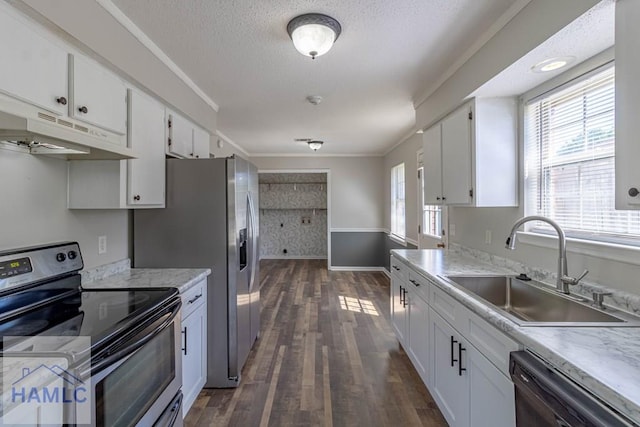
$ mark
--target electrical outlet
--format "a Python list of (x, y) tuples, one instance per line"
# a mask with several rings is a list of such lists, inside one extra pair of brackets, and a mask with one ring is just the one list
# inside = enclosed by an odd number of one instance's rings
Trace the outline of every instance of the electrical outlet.
[(492, 240), (492, 230), (486, 230), (485, 233), (485, 244), (491, 244)]
[(449, 223), (449, 235), (453, 237), (456, 233), (456, 229), (455, 224), (451, 223), (450, 225)]
[(105, 254), (107, 251), (107, 236), (99, 236), (98, 239), (98, 254)]

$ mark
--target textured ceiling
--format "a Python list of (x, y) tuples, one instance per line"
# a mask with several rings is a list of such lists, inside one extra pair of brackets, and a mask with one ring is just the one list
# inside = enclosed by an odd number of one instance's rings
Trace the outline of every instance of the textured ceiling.
[[(415, 119), (413, 100), (434, 83), (516, 0), (341, 0), (271, 1), (189, 0), (112, 0), (115, 4), (148, 36), (211, 98), (219, 105), (218, 130), (252, 154), (311, 153), (305, 142), (294, 142), (294, 138), (311, 138), (325, 140), (321, 154), (380, 154), (396, 143), (413, 128)], [(325, 13), (339, 20), (344, 31), (330, 53), (314, 60), (303, 56), (296, 51), (286, 32), (286, 25), (291, 18), (309, 12)], [(325, 100), (317, 106), (306, 103), (307, 95), (321, 95)]]

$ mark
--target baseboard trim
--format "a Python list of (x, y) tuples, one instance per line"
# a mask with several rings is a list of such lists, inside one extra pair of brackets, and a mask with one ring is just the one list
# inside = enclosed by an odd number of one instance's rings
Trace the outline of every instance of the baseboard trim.
[(349, 271), (364, 272), (379, 271), (383, 272), (386, 271), (384, 267), (366, 267), (346, 266), (330, 266), (329, 269), (331, 271)]
[(326, 260), (328, 256), (263, 256), (259, 259), (303, 259), (301, 260), (308, 259), (322, 259)]

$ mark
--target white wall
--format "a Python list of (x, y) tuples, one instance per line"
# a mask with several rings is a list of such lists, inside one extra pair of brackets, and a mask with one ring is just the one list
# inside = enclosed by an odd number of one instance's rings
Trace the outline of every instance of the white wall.
[(275, 170), (324, 169), (330, 170), (330, 222), (331, 229), (380, 229), (384, 228), (383, 209), (384, 202), (383, 193), (383, 157), (251, 157), (250, 160), (257, 166), (260, 171)]
[[(2, 200), (0, 204), (0, 250), (54, 242), (70, 240), (79, 242), (86, 268), (91, 268), (128, 257), (128, 210), (117, 211), (80, 211), (66, 209), (67, 191), (67, 165), (66, 161), (43, 156), (36, 156), (4, 149), (0, 149), (0, 182), (2, 182)], [(107, 254), (98, 255), (98, 236), (107, 236)]]
[(392, 150), (384, 159), (384, 198), (385, 202), (384, 207), (384, 219), (385, 229), (390, 229), (390, 213), (391, 209), (390, 200), (390, 178), (391, 168), (403, 162), (405, 166), (405, 206), (406, 216), (405, 220), (406, 230), (406, 238), (418, 242), (418, 226), (419, 222), (418, 209), (418, 189), (417, 166), (417, 153), (422, 147), (422, 134), (416, 134), (403, 143)]

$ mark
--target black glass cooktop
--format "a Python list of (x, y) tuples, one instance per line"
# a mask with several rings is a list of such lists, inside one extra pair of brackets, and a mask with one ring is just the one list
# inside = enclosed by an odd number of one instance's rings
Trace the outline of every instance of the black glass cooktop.
[[(94, 351), (110, 343), (124, 333), (141, 324), (170, 299), (178, 293), (176, 289), (168, 288), (155, 288), (116, 290), (79, 290), (74, 291), (61, 289), (34, 289), (0, 298), (0, 337), (4, 338), (4, 350), (16, 343), (20, 342), (20, 338), (9, 339), (4, 337), (37, 336), (91, 336), (91, 350)], [(50, 302), (44, 304), (42, 300), (50, 297)]]

